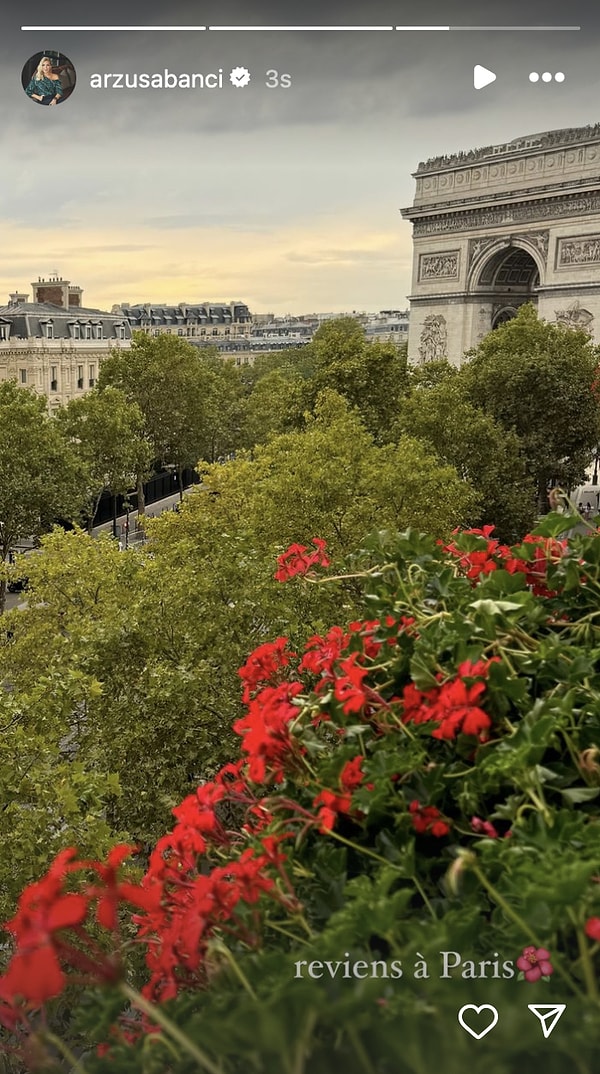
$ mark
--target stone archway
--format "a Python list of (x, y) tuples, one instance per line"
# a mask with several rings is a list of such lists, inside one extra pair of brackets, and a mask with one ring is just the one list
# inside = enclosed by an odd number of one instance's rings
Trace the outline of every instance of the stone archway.
[(511, 238), (507, 241), (498, 240), (485, 244), (480, 257), (474, 257), (468, 285), (471, 301), (476, 301), (479, 307), (478, 322), (478, 340), (482, 339), (487, 333), (512, 319), (524, 303), (538, 304), (538, 293), (540, 285), (541, 269), (538, 259), (522, 242)]
[(533, 255), (520, 246), (509, 245), (491, 254), (485, 260), (472, 283), (472, 291), (493, 295), (497, 314), (501, 307), (507, 310), (517, 307), (525, 302), (537, 302), (537, 289), (540, 283), (540, 270)]
[(495, 308), (492, 312), (492, 330), (506, 323), (514, 318), (518, 311), (518, 307), (513, 305), (503, 306), (498, 309)]

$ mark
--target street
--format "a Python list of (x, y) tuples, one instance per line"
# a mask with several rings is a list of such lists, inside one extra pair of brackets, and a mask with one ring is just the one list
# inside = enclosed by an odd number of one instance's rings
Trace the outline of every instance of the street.
[[(165, 511), (174, 509), (180, 501), (179, 492), (149, 505), (145, 513), (145, 518), (154, 518), (159, 516)], [(137, 512), (130, 511), (129, 516), (129, 534), (128, 543), (134, 545), (140, 542), (144, 532), (137, 527)], [(26, 593), (6, 593), (5, 610), (9, 611), (16, 607), (24, 607), (26, 603)], [(125, 541), (125, 527), (128, 517), (124, 514), (117, 517), (117, 537), (124, 547)], [(113, 524), (112, 521), (93, 528), (93, 535), (97, 536), (102, 533), (112, 534)], [(184, 490), (184, 497), (193, 489), (200, 486), (193, 485)]]

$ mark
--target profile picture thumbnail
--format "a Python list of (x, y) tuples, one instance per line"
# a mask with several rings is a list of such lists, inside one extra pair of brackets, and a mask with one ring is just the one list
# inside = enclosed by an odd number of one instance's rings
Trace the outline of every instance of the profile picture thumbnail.
[(47, 50), (35, 54), (27, 60), (22, 70), (21, 79), (24, 91), (34, 103), (46, 106), (53, 106), (63, 103), (72, 93), (76, 83), (76, 71), (71, 61), (63, 54), (54, 50)]

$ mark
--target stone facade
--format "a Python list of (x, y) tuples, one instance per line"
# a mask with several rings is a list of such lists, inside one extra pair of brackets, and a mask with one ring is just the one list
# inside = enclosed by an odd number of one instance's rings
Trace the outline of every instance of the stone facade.
[[(50, 412), (83, 394), (95, 385), (100, 364), (115, 348), (131, 347), (131, 330), (125, 317), (82, 306), (82, 289), (55, 275), (47, 280), (38, 279), (33, 285), (33, 301), (28, 301), (28, 294), (17, 292), (10, 294), (8, 305), (0, 307), (0, 381), (10, 379), (47, 397)], [(57, 298), (60, 302), (50, 302), (50, 297)]]
[(553, 131), (521, 138), (511, 142), (432, 159), (419, 165), (415, 174), (416, 188), (414, 203), (401, 214), (413, 223), (413, 275), (410, 302), (409, 360), (419, 363), (439, 357), (442, 351), (455, 364), (492, 329), (515, 314), (521, 304), (533, 301), (544, 320), (584, 328), (600, 343), (600, 124), (592, 127)]

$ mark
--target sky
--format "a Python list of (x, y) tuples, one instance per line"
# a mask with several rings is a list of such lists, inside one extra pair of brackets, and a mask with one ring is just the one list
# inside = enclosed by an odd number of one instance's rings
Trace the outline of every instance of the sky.
[[(204, 3), (106, 0), (96, 6), (65, 0), (60, 5), (32, 2), (25, 7), (4, 1), (0, 18), (1, 181), (0, 190), (0, 305), (14, 289), (30, 293), (31, 281), (55, 272), (84, 289), (84, 304), (109, 309), (118, 302), (247, 302), (252, 312), (275, 314), (405, 308), (410, 288), (412, 252), (410, 223), (401, 219), (400, 209), (412, 203), (416, 165), (431, 156), (501, 142), (539, 131), (600, 121), (600, 17), (589, 4), (507, 0), (495, 5), (448, 0), (444, 3), (337, 3), (213, 0)], [(582, 32), (211, 32), (21, 30), (21, 25), (295, 25), (480, 24), (582, 24)], [(66, 54), (77, 69), (77, 87), (68, 101), (50, 109), (35, 104), (22, 92), (21, 69), (31, 55), (50, 48)], [(89, 81), (95, 73), (165, 72), (224, 72), (223, 90), (92, 89)], [(473, 65), (479, 63), (498, 73), (496, 82), (480, 91), (473, 89)], [(238, 65), (250, 68), (251, 85), (241, 90), (229, 84), (229, 71)], [(530, 70), (565, 72), (563, 84), (530, 83)], [(290, 88), (266, 88), (266, 71), (290, 74)]]

